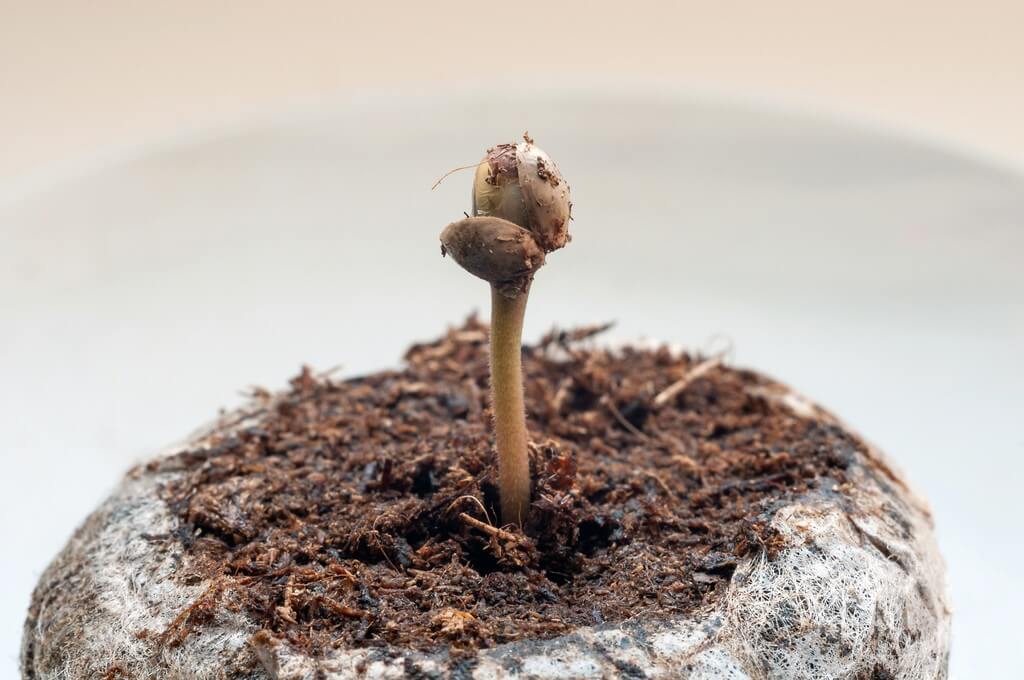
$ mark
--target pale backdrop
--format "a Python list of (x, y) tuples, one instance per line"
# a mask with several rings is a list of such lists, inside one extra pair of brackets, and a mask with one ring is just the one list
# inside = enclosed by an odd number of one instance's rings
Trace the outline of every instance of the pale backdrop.
[(961, 1), (905, 0), (730, 2), (573, 1), (461, 2), (333, 2), (322, 0), (283, 2), (167, 0), (34, 1), (0, 0), (0, 191), (48, 181), (91, 165), (101, 157), (152, 139), (283, 110), (308, 108), (318, 100), (339, 98), (354, 87), (393, 88), (424, 82), (562, 81), (568, 75), (594, 81), (656, 80), (831, 112), (903, 130), (1024, 167), (1024, 39), (1024, 3), (1014, 0)]

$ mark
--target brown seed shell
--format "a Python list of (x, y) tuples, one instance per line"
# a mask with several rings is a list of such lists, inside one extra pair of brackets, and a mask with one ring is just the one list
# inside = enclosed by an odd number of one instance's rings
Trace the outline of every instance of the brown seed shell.
[(544, 264), (544, 253), (529, 231), (507, 220), (495, 217), (470, 217), (448, 225), (441, 234), (442, 255), (450, 254), (454, 260), (468, 272), (495, 285), (499, 292), (508, 297), (516, 297), (527, 290), (536, 270)]
[(529, 227), (539, 245), (546, 253), (564, 247), (570, 240), (568, 226), (571, 214), (571, 204), (569, 187), (555, 164), (547, 154), (529, 141), (516, 145), (516, 156), (518, 181), (530, 222)]

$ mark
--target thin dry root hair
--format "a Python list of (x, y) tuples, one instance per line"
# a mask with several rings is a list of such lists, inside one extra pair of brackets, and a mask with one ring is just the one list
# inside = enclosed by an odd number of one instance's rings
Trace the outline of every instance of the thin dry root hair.
[(465, 494), (454, 499), (448, 507), (446, 512), (449, 512), (459, 503), (464, 500), (473, 500), (483, 513), (485, 518), (489, 524), (494, 524), (484, 504), (480, 499), (475, 496), (469, 494)]
[[(443, 174), (431, 187), (431, 191), (435, 190), (441, 183), (451, 175), (467, 169), (474, 169), (488, 161), (487, 157), (475, 163), (457, 167), (450, 170)], [(509, 151), (508, 150), (504, 150), (495, 156), (499, 158)], [(533, 143), (531, 138), (528, 142)]]
[(454, 168), (443, 174), (431, 187), (431, 191), (435, 190), (441, 183), (451, 175), (467, 169), (475, 169), (485, 162), (487, 160), (482, 160), (475, 163)]

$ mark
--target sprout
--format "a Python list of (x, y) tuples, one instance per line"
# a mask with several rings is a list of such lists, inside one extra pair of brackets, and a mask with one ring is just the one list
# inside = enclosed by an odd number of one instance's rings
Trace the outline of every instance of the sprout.
[(442, 255), (449, 254), (466, 271), (491, 283), (492, 299), (490, 346), (492, 401), (494, 415), (502, 522), (522, 525), (528, 513), (530, 498), (530, 476), (521, 361), (521, 336), (527, 298), (535, 272), (545, 263), (545, 255), (569, 242), (568, 223), (572, 216), (569, 187), (548, 155), (525, 134), (523, 143), (503, 144), (490, 149), (477, 168), (473, 188), (473, 216), (448, 225), (440, 235)]

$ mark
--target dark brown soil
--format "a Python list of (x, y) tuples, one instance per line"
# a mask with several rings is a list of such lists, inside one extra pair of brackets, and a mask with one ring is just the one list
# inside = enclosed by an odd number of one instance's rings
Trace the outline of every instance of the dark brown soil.
[(497, 500), (488, 414), (486, 327), (472, 319), (438, 341), (409, 349), (405, 369), (337, 382), (303, 371), (281, 399), (262, 392), (256, 422), (215, 436), (211, 447), (183, 453), (153, 467), (186, 470), (184, 478), (165, 489), (166, 500), (185, 524), (174, 540), (184, 543), (186, 555), (179, 579), (213, 584), (161, 637), (173, 645), (226, 610), (243, 611), (269, 633), (315, 655), (340, 645), (394, 645), (424, 650), (445, 644), (457, 653), (519, 639), (553, 637), (579, 626), (686, 613), (721, 598), (740, 556), (773, 548), (767, 525), (775, 508), (793, 495), (838, 484), (863, 445), (834, 426), (803, 418), (757, 394), (767, 381), (750, 372), (705, 365), (685, 388), (658, 408), (654, 397), (692, 371), (700, 360), (663, 349), (610, 351), (583, 347), (592, 330), (550, 334), (540, 345), (523, 350), (535, 484), (531, 518), (525, 530), (495, 527)]

